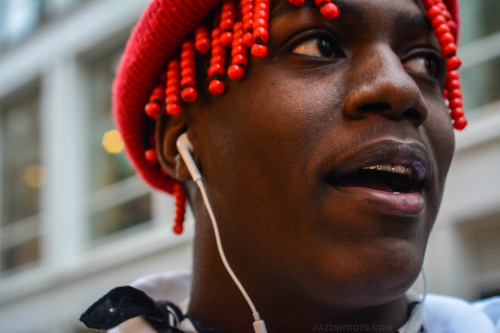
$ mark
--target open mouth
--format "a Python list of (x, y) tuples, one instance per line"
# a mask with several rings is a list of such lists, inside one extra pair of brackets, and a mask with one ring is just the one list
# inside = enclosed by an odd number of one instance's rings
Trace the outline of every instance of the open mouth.
[(396, 194), (401, 194), (418, 192), (422, 189), (423, 181), (418, 179), (416, 173), (411, 166), (400, 164), (377, 164), (365, 166), (349, 174), (330, 180), (331, 185), (338, 187), (356, 187), (373, 189), (374, 190)]

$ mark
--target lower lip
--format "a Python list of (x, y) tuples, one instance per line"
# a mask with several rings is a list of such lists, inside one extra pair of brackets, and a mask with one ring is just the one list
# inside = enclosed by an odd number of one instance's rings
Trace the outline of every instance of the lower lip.
[(376, 190), (370, 188), (358, 187), (336, 187), (340, 191), (352, 195), (362, 201), (377, 207), (379, 209), (400, 215), (410, 215), (415, 216), (422, 212), (424, 205), (424, 200), (420, 192), (394, 194), (394, 193)]

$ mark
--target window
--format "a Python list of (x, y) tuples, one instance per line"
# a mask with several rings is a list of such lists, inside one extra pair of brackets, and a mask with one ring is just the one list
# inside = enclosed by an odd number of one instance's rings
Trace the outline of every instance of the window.
[(41, 12), (42, 2), (38, 0), (2, 0), (0, 3), (0, 47), (14, 45), (29, 35), (35, 28), (40, 20)]
[(497, 75), (500, 71), (500, 21), (497, 14), (500, 10), (500, 1), (496, 0), (465, 0), (460, 2), (461, 8), (461, 18), (464, 28), (460, 32), (460, 40), (461, 48), (458, 54), (463, 56), (464, 64), (461, 71), (463, 79), (464, 106), (467, 111), (476, 110), (484, 111), (483, 106), (492, 104), (500, 101), (500, 80)]
[(500, 100), (500, 77), (496, 74), (500, 72), (500, 49), (498, 55), (498, 56), (487, 61), (481, 62), (476, 65), (469, 67), (465, 67), (461, 72), (464, 89), (463, 89), (465, 108), (467, 110), (471, 110), (496, 102)]
[(0, 105), (0, 116), (1, 174), (2, 189), (1, 198), (1, 213), (2, 217), (0, 246), (1, 250), (1, 272), (9, 271), (27, 264), (36, 262), (40, 255), (39, 217), (40, 207), (40, 191), (44, 183), (44, 170), (40, 160), (40, 137), (39, 100), (37, 91), (30, 91), (10, 103)]
[(90, 239), (96, 240), (131, 227), (151, 222), (151, 195), (146, 185), (141, 182), (135, 174), (117, 141), (118, 149), (112, 149), (103, 144), (103, 137), (111, 134), (111, 140), (118, 141), (111, 116), (111, 92), (112, 82), (124, 46), (121, 45), (110, 52), (95, 58), (89, 62), (89, 72), (90, 78), (89, 83), (91, 115), (90, 122), (89, 171), (89, 189), (91, 193)]
[(500, 30), (500, 20), (498, 20), (498, 13), (500, 13), (500, 1), (496, 0), (462, 0), (460, 3), (460, 9), (461, 21), (466, 28), (462, 29), (460, 32), (460, 42), (464, 45), (492, 34)]

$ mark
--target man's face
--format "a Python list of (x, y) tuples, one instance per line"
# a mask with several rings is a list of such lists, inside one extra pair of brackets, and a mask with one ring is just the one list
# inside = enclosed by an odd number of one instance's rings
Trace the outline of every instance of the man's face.
[(218, 220), (223, 244), (230, 263), (246, 286), (254, 284), (266, 285), (271, 290), (295, 290), (300, 294), (334, 303), (376, 304), (398, 298), (412, 283), (420, 270), (429, 233), (434, 222), (441, 198), (444, 182), (454, 149), (453, 131), (443, 96), (445, 70), (438, 45), (420, 5), (415, 0), (336, 0), (341, 12), (340, 18), (327, 22), (315, 6), (297, 9), (284, 0), (272, 5), (268, 56), (263, 59), (252, 58), (244, 79), (228, 83), (225, 95), (186, 107), (191, 122), (187, 131), (195, 143), (201, 169), (211, 203)]

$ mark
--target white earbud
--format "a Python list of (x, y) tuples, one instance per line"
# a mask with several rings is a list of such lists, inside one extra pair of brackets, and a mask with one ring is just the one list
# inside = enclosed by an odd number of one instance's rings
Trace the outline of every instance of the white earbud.
[(201, 175), (195, 163), (191, 153), (193, 149), (192, 145), (189, 140), (186, 133), (182, 133), (177, 140), (176, 145), (179, 152), (185, 163), (192, 178), (196, 182), (201, 179)]
[(264, 322), (261, 318), (249, 296), (241, 283), (234, 273), (227, 260), (223, 249), (216, 219), (207, 196), (206, 191), (203, 184), (202, 177), (194, 160), (191, 153), (193, 149), (192, 145), (189, 140), (186, 133), (182, 133), (177, 140), (176, 145), (179, 152), (184, 161), (193, 180), (197, 185), (200, 190), (204, 202), (211, 220), (216, 240), (217, 247), (222, 261), (228, 273), (239, 289), (251, 309), (254, 320), (253, 324), (255, 333), (267, 333), (266, 327)]

